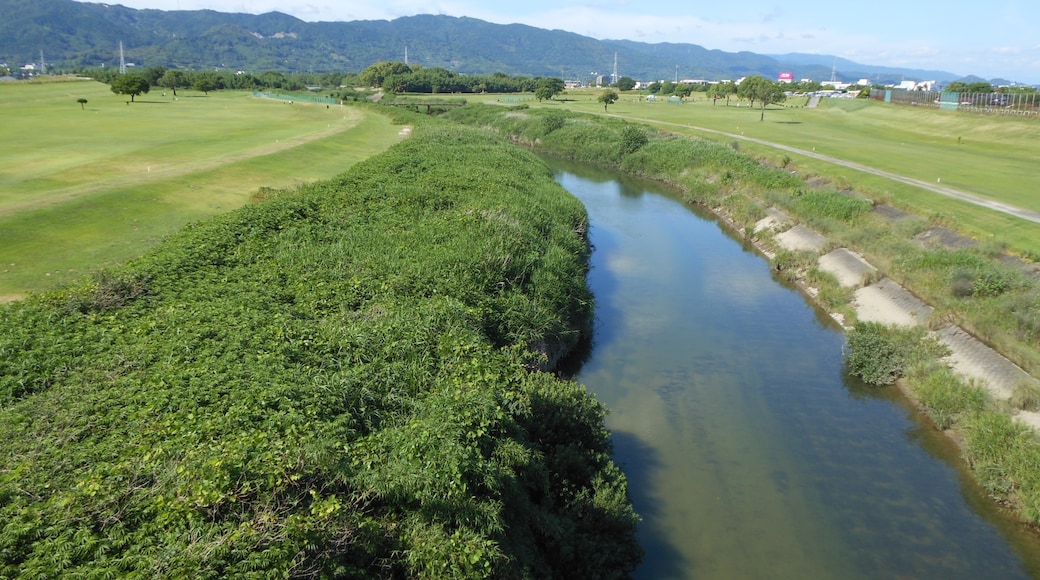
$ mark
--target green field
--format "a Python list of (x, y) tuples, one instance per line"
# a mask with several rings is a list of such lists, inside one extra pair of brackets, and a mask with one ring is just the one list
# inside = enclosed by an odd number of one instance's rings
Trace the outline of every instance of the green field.
[(127, 97), (113, 94), (105, 84), (84, 81), (42, 84), (0, 84), (0, 156), (5, 160), (0, 172), (0, 297), (10, 300), (136, 256), (182, 226), (245, 204), (261, 187), (283, 188), (337, 175), (359, 161), (385, 149), (400, 139), (399, 130), (387, 118), (360, 108), (258, 99), (245, 92), (215, 92), (207, 94), (181, 90), (177, 99), (158, 88), (127, 105)]
[[(1036, 172), (1040, 151), (1040, 119), (991, 116), (902, 107), (858, 99), (822, 99), (819, 108), (804, 108), (806, 98), (793, 98), (783, 106), (770, 106), (761, 122), (757, 111), (733, 98), (728, 108), (723, 100), (714, 105), (700, 93), (687, 103), (648, 102), (638, 93), (622, 93), (619, 101), (609, 107), (609, 114), (649, 124), (668, 132), (739, 143), (739, 147), (781, 164), (787, 156), (798, 173), (821, 175), (878, 200), (887, 201), (921, 215), (938, 217), (981, 240), (991, 240), (1023, 253), (1035, 253), (1040, 244), (1040, 228), (1035, 224), (884, 178), (738, 139), (755, 138), (811, 151), (931, 183), (936, 183), (1033, 211), (1040, 211), (1040, 177)], [(562, 107), (585, 113), (604, 114), (603, 105), (595, 100), (602, 89), (572, 90), (552, 102), (523, 101), (531, 106)], [(502, 97), (487, 94), (478, 100), (494, 102)], [(729, 133), (735, 137), (721, 136), (698, 128)]]

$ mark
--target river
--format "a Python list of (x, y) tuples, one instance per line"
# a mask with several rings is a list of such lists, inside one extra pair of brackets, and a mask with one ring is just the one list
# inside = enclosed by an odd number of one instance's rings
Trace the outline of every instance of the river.
[(614, 436), (615, 458), (628, 476), (633, 503), (643, 518), (638, 536), (646, 554), (637, 578), (1040, 578), (1040, 540), (1003, 514), (963, 470), (957, 450), (893, 389), (871, 387), (843, 373), (841, 329), (797, 290), (774, 277), (766, 260), (745, 246), (712, 217), (689, 209), (663, 189), (593, 169), (550, 160), (559, 182), (587, 206), (594, 249), (588, 281), (597, 299), (593, 341), (574, 377), (611, 410), (606, 423)]

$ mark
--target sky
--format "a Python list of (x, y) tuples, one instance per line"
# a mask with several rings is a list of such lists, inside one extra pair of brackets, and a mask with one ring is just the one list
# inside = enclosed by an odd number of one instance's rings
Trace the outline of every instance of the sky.
[(130, 7), (169, 10), (211, 9), (223, 12), (263, 13), (277, 11), (308, 21), (388, 20), (421, 13), (471, 17), (499, 24), (519, 23), (546, 29), (560, 29), (599, 39), (623, 39), (651, 43), (665, 42), (690, 43), (730, 52), (748, 51), (766, 55), (798, 52), (834, 55), (864, 64), (947, 71), (959, 75), (976, 75), (987, 79), (998, 78), (1029, 84), (1040, 84), (1040, 0), (1004, 0), (983, 2), (963, 0), (516, 0), (501, 2), (480, 0), (122, 0), (114, 3)]

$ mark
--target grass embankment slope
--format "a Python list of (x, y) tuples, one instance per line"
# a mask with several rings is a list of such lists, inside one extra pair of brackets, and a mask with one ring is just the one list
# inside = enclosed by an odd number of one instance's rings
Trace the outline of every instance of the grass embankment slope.
[[(90, 81), (37, 84), (0, 84), (0, 155), (5, 161), (0, 173), (0, 296), (14, 299), (30, 291), (42, 290), (136, 256), (185, 224), (242, 206), (262, 187), (279, 188), (333, 176), (401, 139), (387, 118), (365, 109), (256, 99), (246, 92), (214, 92), (207, 95), (182, 89), (177, 100), (157, 88), (127, 106), (125, 96), (113, 94), (107, 85)], [(82, 108), (76, 99), (88, 100)]]
[[(886, 201), (913, 213), (944, 221), (978, 239), (1003, 244), (1020, 254), (1040, 259), (1040, 230), (1032, 223), (874, 175), (730, 137), (699, 131), (699, 127), (791, 146), (924, 181), (950, 187), (1029, 210), (1040, 211), (1040, 199), (1034, 194), (1039, 185), (1035, 161), (1040, 158), (1039, 119), (956, 113), (926, 108), (904, 107), (859, 99), (822, 99), (818, 108), (810, 109), (801, 106), (806, 99), (792, 99), (788, 106), (769, 106), (761, 123), (758, 110), (734, 98), (730, 107), (723, 100), (714, 105), (695, 92), (696, 99), (683, 104), (646, 102), (642, 95), (621, 92), (621, 100), (610, 106), (607, 114), (654, 126), (661, 130), (728, 143), (737, 142), (741, 148), (782, 166), (786, 157), (801, 175), (821, 175), (831, 180), (837, 188), (851, 188), (873, 199)], [(532, 106), (604, 115), (603, 105), (595, 100), (602, 90), (577, 90), (563, 94), (561, 102), (524, 101)], [(476, 98), (492, 102), (501, 97), (485, 96)]]
[(611, 462), (603, 408), (580, 386), (531, 369), (574, 345), (592, 315), (592, 301), (584, 280), (588, 254), (585, 209), (554, 182), (548, 169), (532, 155), (477, 129), (424, 125), (412, 138), (338, 176), (190, 226), (129, 265), (71, 287), (4, 306), (0, 322), (0, 577), (140, 575), (150, 577), (328, 576), (473, 577), (623, 576), (635, 566), (639, 552), (624, 477)]
[[(624, 171), (676, 185), (686, 202), (703, 205), (726, 216), (745, 235), (752, 235), (754, 224), (764, 217), (767, 208), (776, 207), (830, 239), (828, 249), (843, 246), (864, 254), (870, 262), (937, 308), (931, 319), (967, 328), (1037, 376), (1040, 372), (1040, 283), (1013, 264), (1005, 263), (995, 243), (954, 249), (922, 243), (917, 236), (946, 220), (910, 215), (893, 218), (885, 212), (875, 212), (871, 202), (847, 190), (847, 184), (813, 178), (812, 184), (788, 169), (761, 163), (757, 158), (719, 142), (660, 133), (648, 127), (620, 120), (579, 114), (551, 107), (532, 108), (474, 105), (446, 113), (450, 118), (490, 129), (553, 154), (590, 163), (612, 165)], [(888, 332), (869, 327), (863, 343), (871, 345), (868, 366), (876, 366), (887, 376), (905, 376), (917, 397), (941, 429), (956, 428), (964, 435), (965, 456), (991, 494), (1015, 507), (1022, 519), (1040, 526), (1040, 443), (1029, 427), (1013, 421), (1008, 403), (989, 400), (983, 390), (965, 384), (935, 358), (939, 349), (921, 339), (924, 330), (908, 338), (898, 335), (873, 340), (872, 334)], [(774, 267), (784, 273), (805, 273), (807, 282), (819, 290), (814, 298), (830, 311), (843, 313), (851, 324), (856, 312), (848, 306), (854, 292), (815, 267), (817, 253), (779, 250), (766, 232), (755, 241), (775, 250)], [(1026, 389), (1010, 403), (1027, 408), (1040, 406), (1040, 396)], [(921, 352), (906, 345), (921, 341)]]

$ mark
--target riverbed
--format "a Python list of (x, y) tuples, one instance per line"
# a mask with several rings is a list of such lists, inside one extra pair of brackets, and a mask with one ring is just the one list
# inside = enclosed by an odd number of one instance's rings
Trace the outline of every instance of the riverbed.
[(766, 260), (730, 233), (713, 216), (687, 208), (666, 190), (599, 170), (552, 161), (559, 182), (588, 207), (594, 251), (588, 280), (597, 300), (593, 343), (576, 375), (610, 410), (607, 423), (613, 434), (616, 460), (628, 475), (633, 502), (644, 519), (638, 535), (647, 555), (636, 576), (642, 578), (1040, 578), (1040, 543), (1025, 527), (1005, 516), (964, 471), (955, 448), (891, 388), (869, 387), (843, 372), (841, 329), (794, 288), (774, 276)]

